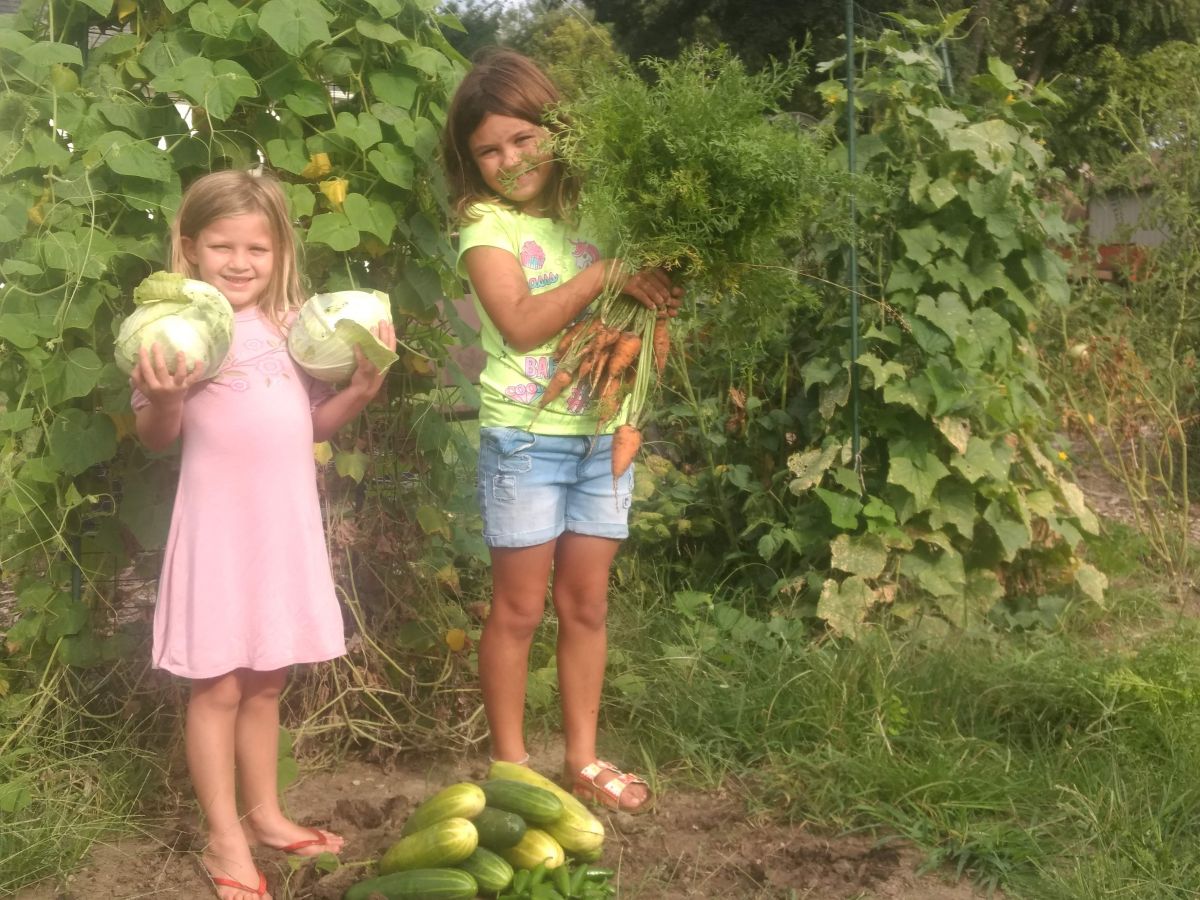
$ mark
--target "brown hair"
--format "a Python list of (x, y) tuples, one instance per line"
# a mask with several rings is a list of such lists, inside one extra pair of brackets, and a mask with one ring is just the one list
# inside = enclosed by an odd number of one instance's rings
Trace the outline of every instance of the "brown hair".
[[(549, 117), (561, 100), (558, 90), (537, 65), (523, 55), (504, 48), (488, 48), (476, 55), (472, 67), (457, 89), (449, 108), (442, 144), (442, 162), (448, 178), (451, 202), (457, 215), (464, 219), (470, 206), (478, 202), (508, 202), (496, 195), (483, 181), (470, 149), (469, 140), (486, 116), (491, 114), (518, 118), (546, 128), (554, 136), (566, 122), (559, 116)], [(550, 215), (557, 219), (567, 218), (576, 201), (579, 191), (579, 176), (567, 172), (560, 160), (551, 160), (552, 169), (546, 188)]]
[(170, 263), (172, 270), (193, 278), (199, 278), (199, 273), (184, 255), (182, 238), (195, 239), (202, 230), (217, 220), (246, 214), (261, 213), (266, 217), (273, 240), (274, 266), (267, 289), (259, 299), (258, 305), (271, 321), (282, 329), (288, 311), (301, 305), (305, 298), (299, 270), (298, 251), (285, 194), (279, 182), (271, 175), (257, 175), (241, 170), (227, 170), (202, 176), (188, 187), (172, 224)]

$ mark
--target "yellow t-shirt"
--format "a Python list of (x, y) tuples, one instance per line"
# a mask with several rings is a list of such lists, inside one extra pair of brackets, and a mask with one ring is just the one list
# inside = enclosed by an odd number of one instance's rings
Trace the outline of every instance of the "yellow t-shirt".
[[(554, 371), (553, 353), (560, 334), (524, 354), (512, 350), (481, 305), (473, 285), (474, 301), (481, 323), (481, 343), (487, 359), (480, 379), (481, 397), (480, 422), (482, 426), (508, 426), (551, 435), (595, 434), (597, 422), (593, 405), (588, 405), (587, 385), (573, 384), (542, 410), (537, 403)], [(486, 203), (473, 206), (459, 237), (458, 273), (465, 276), (462, 256), (471, 247), (486, 246), (508, 250), (520, 262), (532, 295), (543, 293), (567, 281), (602, 257), (599, 249), (568, 224), (548, 218), (529, 216), (501, 205)], [(609, 433), (617, 425), (615, 421), (602, 430)]]

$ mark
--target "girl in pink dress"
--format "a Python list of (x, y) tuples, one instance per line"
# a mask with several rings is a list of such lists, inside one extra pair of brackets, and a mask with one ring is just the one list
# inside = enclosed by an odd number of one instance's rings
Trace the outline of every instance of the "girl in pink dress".
[[(330, 570), (317, 492), (312, 443), (326, 440), (363, 409), (380, 388), (385, 376), (356, 349), (359, 364), (348, 385), (338, 392), (308, 377), (288, 356), (286, 334), (303, 299), (292, 227), (283, 191), (275, 180), (235, 170), (200, 177), (186, 192), (172, 228), (172, 269), (219, 288), (234, 309), (235, 327), (230, 352), (216, 375), (206, 380), (201, 363), (189, 375), (181, 353), (171, 372), (158, 345), (142, 353), (132, 375), (138, 436), (150, 450), (162, 450), (181, 438), (181, 471), (154, 615), (153, 664), (192, 681), (185, 726), (188, 766), (209, 833), (202, 861), (221, 900), (267, 898), (267, 882), (250, 855), (253, 843), (304, 856), (340, 851), (344, 840), (336, 834), (302, 827), (283, 815), (276, 789), (280, 695), (290, 665), (328, 660), (345, 653), (341, 615)], [(380, 322), (375, 334), (393, 349), (396, 337), (389, 322)]]

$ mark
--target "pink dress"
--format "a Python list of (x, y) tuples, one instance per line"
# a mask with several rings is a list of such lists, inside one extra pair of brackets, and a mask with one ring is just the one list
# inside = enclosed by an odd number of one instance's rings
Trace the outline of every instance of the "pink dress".
[[(313, 449), (312, 409), (332, 392), (298, 368), (287, 353), (286, 340), (255, 308), (235, 313), (234, 342), (218, 377), (200, 382), (189, 392), (183, 409), (181, 469), (154, 617), (153, 665), (191, 679), (216, 677), (240, 668), (264, 671), (334, 658), (345, 653), (343, 624), (331, 573), (318, 497)], [(135, 392), (134, 409), (146, 405), (146, 398)]]

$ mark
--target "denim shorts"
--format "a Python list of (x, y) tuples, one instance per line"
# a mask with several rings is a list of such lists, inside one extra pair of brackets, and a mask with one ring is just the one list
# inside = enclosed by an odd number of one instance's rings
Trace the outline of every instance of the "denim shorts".
[(614, 539), (628, 537), (628, 516), (632, 500), (633, 466), (614, 482), (611, 471), (612, 436), (541, 435), (510, 427), (485, 427), (480, 429), (480, 449), (476, 489), (484, 524), (483, 538), (489, 547), (514, 548), (533, 546), (555, 539), (565, 531)]

